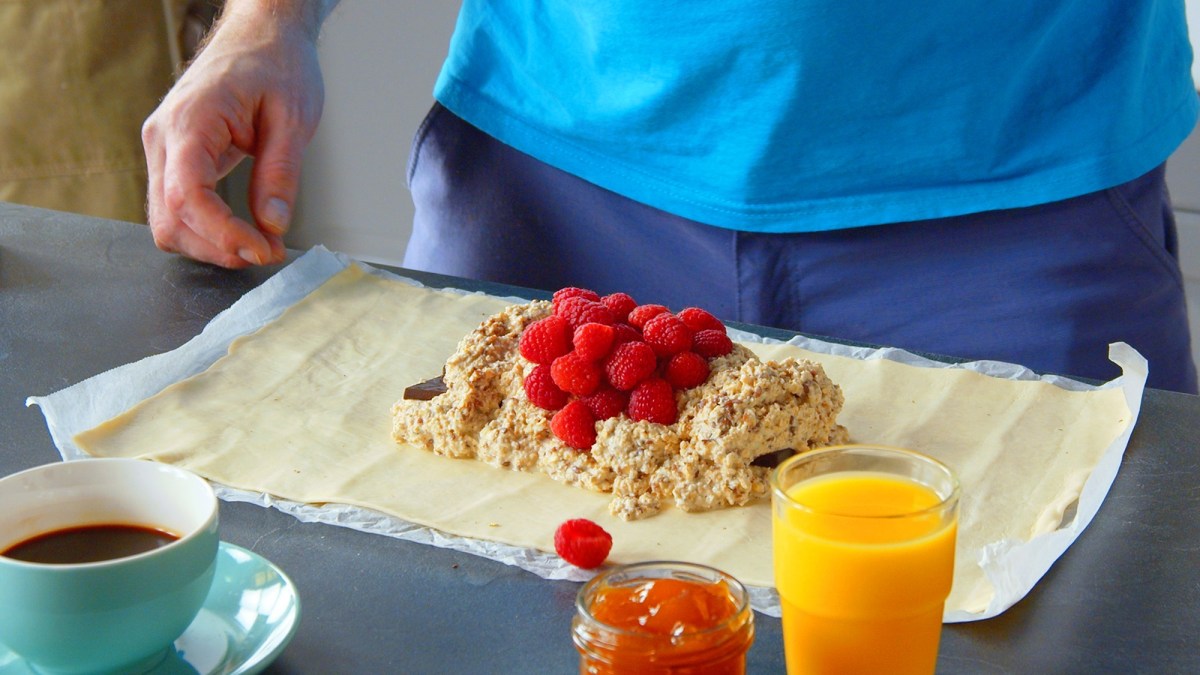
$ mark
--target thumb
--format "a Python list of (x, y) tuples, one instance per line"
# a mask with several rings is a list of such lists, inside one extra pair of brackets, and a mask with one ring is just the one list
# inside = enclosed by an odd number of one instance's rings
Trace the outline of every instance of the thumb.
[(303, 151), (306, 144), (306, 135), (294, 129), (268, 127), (253, 164), (249, 193), (251, 210), (260, 229), (269, 234), (281, 235), (288, 231), (298, 190)]

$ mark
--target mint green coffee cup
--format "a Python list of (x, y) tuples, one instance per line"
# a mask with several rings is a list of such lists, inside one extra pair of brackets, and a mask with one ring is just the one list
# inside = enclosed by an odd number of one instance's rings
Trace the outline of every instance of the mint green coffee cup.
[[(144, 672), (154, 667), (197, 615), (212, 585), (218, 547), (218, 502), (209, 483), (194, 474), (162, 463), (132, 459), (90, 459), (40, 466), (0, 479), (0, 594), (0, 643), (41, 672), (59, 674)], [(54, 533), (86, 527), (88, 532), (105, 532), (95, 526), (118, 526), (117, 533), (132, 527), (162, 530), (178, 537), (144, 552), (92, 562), (33, 562), (15, 557), (34, 547), (33, 538), (51, 542)], [(91, 552), (107, 547), (107, 543), (83, 545)]]

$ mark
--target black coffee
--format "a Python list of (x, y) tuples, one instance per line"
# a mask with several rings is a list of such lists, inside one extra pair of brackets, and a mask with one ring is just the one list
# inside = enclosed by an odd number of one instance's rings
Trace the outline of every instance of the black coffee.
[(68, 564), (94, 562), (127, 557), (155, 549), (177, 540), (178, 535), (159, 529), (141, 526), (118, 524), (103, 524), (68, 528), (41, 534), (21, 542), (3, 551), (0, 555), (22, 561), (49, 564)]

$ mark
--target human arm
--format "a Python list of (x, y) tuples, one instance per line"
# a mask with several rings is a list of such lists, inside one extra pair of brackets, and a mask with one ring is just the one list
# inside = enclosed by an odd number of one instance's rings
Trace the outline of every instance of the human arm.
[[(158, 248), (229, 268), (280, 262), (286, 257), (282, 237), (288, 227), (298, 187), (302, 153), (316, 131), (323, 103), (323, 83), (317, 58), (316, 41), (321, 24), (339, 0), (227, 0), (223, 13), (198, 56), (141, 128), (148, 171), (147, 217)], [(217, 183), (248, 155), (255, 157), (249, 188), (249, 203), (254, 223), (238, 218), (216, 192)]]

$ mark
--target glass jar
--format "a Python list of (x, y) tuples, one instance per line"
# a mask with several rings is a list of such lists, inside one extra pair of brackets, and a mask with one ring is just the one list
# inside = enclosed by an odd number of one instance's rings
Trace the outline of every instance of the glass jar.
[(619, 673), (654, 675), (743, 675), (747, 651), (754, 639), (753, 613), (745, 587), (731, 575), (710, 567), (691, 563), (658, 561), (617, 567), (602, 573), (583, 586), (577, 597), (572, 639), (580, 653), (580, 673), (586, 675), (609, 675)]

